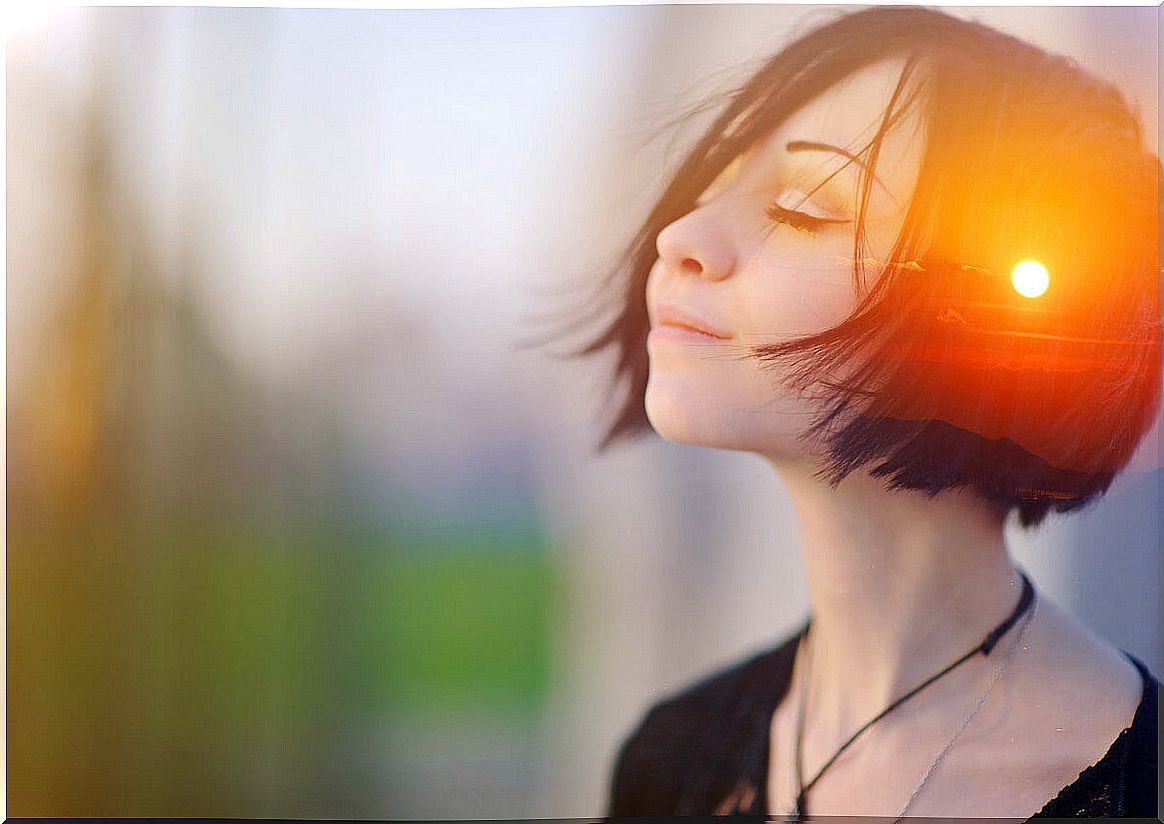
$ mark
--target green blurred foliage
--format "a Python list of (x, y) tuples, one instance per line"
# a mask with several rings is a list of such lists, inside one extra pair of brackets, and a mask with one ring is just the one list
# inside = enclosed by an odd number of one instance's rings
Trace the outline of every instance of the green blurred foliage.
[(364, 605), (372, 608), (366, 618), (370, 634), (368, 641), (378, 667), (370, 672), (370, 691), (378, 707), (390, 707), (412, 714), (443, 714), (483, 705), (506, 711), (536, 710), (550, 679), (550, 623), (557, 592), (552, 564), (537, 536), (478, 538), (462, 535), (415, 543), (403, 554), (370, 569)]
[(353, 760), (340, 731), (369, 724), (477, 717), (499, 712), (515, 718), (536, 714), (551, 682), (550, 651), (558, 575), (540, 537), (457, 534), (416, 538), (320, 536), (217, 527), (151, 535), (125, 528), (45, 527), (10, 527), (8, 580), (9, 672), (9, 811), (18, 816), (198, 816), (343, 815), (369, 806), (361, 796), (373, 790), (356, 782), (339, 787), (331, 765)]

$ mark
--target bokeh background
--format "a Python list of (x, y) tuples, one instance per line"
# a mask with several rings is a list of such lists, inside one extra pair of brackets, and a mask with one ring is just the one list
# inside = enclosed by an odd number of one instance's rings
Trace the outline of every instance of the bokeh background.
[[(7, 450), (8, 814), (16, 816), (122, 816), (455, 818), (580, 817), (603, 815), (613, 752), (647, 706), (701, 674), (778, 641), (808, 614), (791, 510), (778, 479), (756, 458), (668, 444), (653, 436), (595, 457), (600, 415), (610, 407), (603, 362), (571, 362), (529, 345), (567, 288), (605, 273), (709, 111), (668, 129), (677, 114), (730, 87), (792, 34), (840, 7), (691, 5), (426, 11), (163, 8), (76, 8), (40, 18), (9, 37), (7, 55)], [(1097, 508), (1012, 537), (1015, 554), (1049, 596), (1161, 672), (1159, 452), (1154, 431), (1131, 469)], [(1067, 54), (1120, 85), (1141, 108), (1151, 148), (1158, 148), (1158, 8), (951, 8)]]

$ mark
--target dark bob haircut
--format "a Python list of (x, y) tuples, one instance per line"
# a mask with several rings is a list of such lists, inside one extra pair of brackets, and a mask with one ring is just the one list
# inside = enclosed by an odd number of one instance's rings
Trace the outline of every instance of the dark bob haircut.
[[(864, 147), (849, 147), (870, 169), (860, 172), (852, 263), (858, 306), (843, 322), (819, 334), (752, 348), (751, 355), (779, 370), (788, 386), (820, 400), (821, 413), (807, 435), (827, 445), (821, 475), (836, 483), (862, 466), (893, 488), (921, 490), (933, 496), (948, 488), (971, 487), (1005, 514), (1017, 507), (1024, 526), (1039, 524), (1049, 511), (1076, 510), (1104, 493), (1152, 423), (1159, 398), (1159, 159), (1145, 150), (1137, 117), (1118, 90), (1083, 71), (1076, 63), (974, 22), (922, 7), (877, 7), (845, 14), (811, 31), (777, 53), (741, 88), (686, 156), (614, 271), (600, 285), (604, 296), (618, 295), (616, 311), (574, 356), (613, 349), (616, 410), (599, 449), (649, 428), (643, 405), (648, 373), (645, 285), (660, 230), (692, 210), (696, 200), (727, 164), (836, 82), (884, 58), (904, 57), (902, 75), (873, 139)], [(917, 183), (895, 246), (886, 261), (865, 257), (864, 212), (883, 136), (913, 107), (918, 109), (926, 141)], [(1011, 268), (1024, 258), (1042, 262), (1050, 274), (1050, 287), (1038, 300), (1020, 296), (1010, 285)]]

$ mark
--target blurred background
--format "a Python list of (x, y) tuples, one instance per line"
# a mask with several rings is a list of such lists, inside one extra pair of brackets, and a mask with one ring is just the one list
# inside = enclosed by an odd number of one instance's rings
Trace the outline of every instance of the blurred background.
[[(112, 816), (464, 818), (587, 817), (604, 814), (613, 752), (648, 705), (709, 670), (776, 643), (808, 615), (792, 512), (779, 482), (756, 457), (667, 444), (654, 436), (593, 456), (608, 398), (603, 363), (565, 362), (520, 342), (545, 330), (536, 317), (556, 308), (561, 288), (606, 272), (710, 110), (678, 129), (659, 128), (707, 95), (726, 91), (791, 36), (839, 7), (693, 5), (429, 11), (359, 11), (202, 8), (87, 8), (40, 16), (9, 36), (7, 54), (7, 449), (8, 815)], [(1047, 595), (1161, 672), (1159, 457), (1155, 431), (1130, 470), (1094, 510), (1011, 536), (1015, 553)], [(1066, 54), (1120, 85), (1141, 108), (1151, 148), (1158, 149), (1158, 8), (952, 8)]]

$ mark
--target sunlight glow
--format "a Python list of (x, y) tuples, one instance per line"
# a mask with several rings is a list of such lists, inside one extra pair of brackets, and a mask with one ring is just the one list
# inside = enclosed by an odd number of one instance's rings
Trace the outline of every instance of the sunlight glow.
[(1049, 275), (1045, 267), (1039, 262), (1032, 260), (1024, 260), (1015, 265), (1012, 271), (1012, 285), (1019, 294), (1029, 298), (1035, 298), (1044, 294), (1049, 286)]

